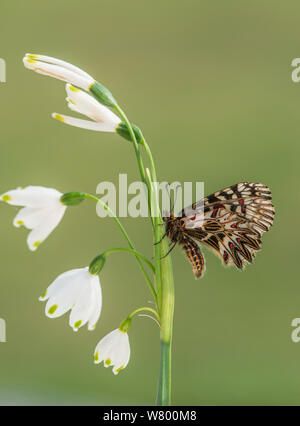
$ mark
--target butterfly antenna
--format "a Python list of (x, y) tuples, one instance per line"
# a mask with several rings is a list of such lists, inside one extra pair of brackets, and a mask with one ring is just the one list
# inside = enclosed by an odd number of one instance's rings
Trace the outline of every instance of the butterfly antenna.
[(170, 212), (168, 212), (169, 215), (172, 210), (171, 204), (171, 200), (170, 189), (169, 190), (170, 184), (168, 183), (166, 183), (166, 190), (169, 198), (170, 206)]
[(177, 185), (175, 194), (174, 201), (173, 210), (174, 208), (174, 207), (176, 204), (178, 194), (178, 190), (182, 188), (182, 185), (180, 184), (178, 185)]

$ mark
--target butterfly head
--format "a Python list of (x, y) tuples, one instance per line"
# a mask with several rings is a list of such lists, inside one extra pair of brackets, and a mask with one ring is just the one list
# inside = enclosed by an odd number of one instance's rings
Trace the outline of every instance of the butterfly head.
[(174, 213), (167, 211), (163, 211), (163, 216), (162, 218), (165, 223), (166, 224), (171, 222), (174, 221), (175, 218)]

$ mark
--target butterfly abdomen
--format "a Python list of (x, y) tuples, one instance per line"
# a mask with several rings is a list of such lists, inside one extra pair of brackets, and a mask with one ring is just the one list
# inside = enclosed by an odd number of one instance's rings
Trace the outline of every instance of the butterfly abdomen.
[(186, 238), (179, 242), (192, 265), (193, 272), (196, 279), (202, 277), (205, 270), (205, 261), (200, 249), (200, 248), (197, 243), (192, 240), (192, 239), (185, 237)]

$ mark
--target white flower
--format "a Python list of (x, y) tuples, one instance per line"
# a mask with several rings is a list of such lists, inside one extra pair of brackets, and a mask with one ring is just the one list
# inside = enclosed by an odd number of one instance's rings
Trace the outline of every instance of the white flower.
[(110, 132), (115, 132), (118, 126), (121, 122), (120, 118), (106, 107), (98, 102), (90, 95), (67, 83), (66, 88), (68, 97), (66, 99), (70, 109), (78, 113), (85, 115), (94, 121), (85, 120), (54, 113), (51, 116), (65, 123), (73, 126), (91, 130)]
[(79, 68), (67, 62), (51, 57), (42, 55), (32, 54), (26, 54), (23, 60), (25, 67), (38, 73), (56, 78), (63, 81), (68, 82), (85, 90), (89, 90), (89, 89), (96, 81), (88, 74)]
[(115, 329), (100, 340), (96, 347), (94, 354), (94, 361), (97, 365), (103, 361), (105, 367), (113, 366), (113, 372), (116, 376), (122, 369), (126, 367), (129, 361), (130, 357), (130, 347), (129, 340), (127, 332), (124, 332), (119, 329)]
[(27, 239), (27, 243), (30, 250), (34, 251), (50, 234), (54, 230), (61, 220), (67, 207), (60, 202), (61, 193), (55, 189), (36, 186), (29, 186), (24, 188), (20, 188), (6, 192), (0, 196), (0, 199), (14, 206), (23, 206), (14, 219), (13, 224), (17, 227), (24, 225), (26, 228), (31, 230)]
[(45, 312), (48, 317), (53, 318), (59, 317), (71, 309), (69, 320), (69, 325), (76, 331), (88, 322), (88, 330), (93, 330), (100, 316), (102, 305), (102, 294), (99, 277), (90, 273), (88, 267), (68, 271), (58, 276), (54, 281), (47, 289), (46, 294), (38, 299), (41, 301), (47, 301), (45, 308)]

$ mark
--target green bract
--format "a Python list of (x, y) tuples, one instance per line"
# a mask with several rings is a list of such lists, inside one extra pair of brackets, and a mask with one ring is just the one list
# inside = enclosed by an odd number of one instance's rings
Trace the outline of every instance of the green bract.
[[(132, 137), (130, 133), (127, 125), (125, 122), (121, 122), (116, 129), (116, 132), (122, 137), (130, 141), (133, 141)], [(143, 141), (143, 136), (141, 131), (137, 125), (131, 124), (132, 129), (136, 138), (137, 143), (142, 143)]]
[(61, 203), (67, 206), (72, 206), (77, 205), (79, 204), (85, 200), (85, 193), (76, 191), (72, 191), (74, 192), (69, 192), (62, 195), (60, 199)]
[(113, 107), (117, 105), (117, 103), (110, 91), (104, 86), (98, 82), (95, 82), (94, 84), (89, 87), (89, 90), (92, 95), (101, 103), (106, 106)]
[(123, 332), (123, 333), (127, 333), (130, 327), (131, 323), (131, 321), (132, 321), (130, 317), (129, 317), (125, 319), (121, 324), (119, 328), (119, 330)]
[(89, 267), (89, 271), (91, 275), (97, 275), (100, 273), (104, 266), (106, 259), (106, 258), (105, 254), (100, 254), (92, 260)]

